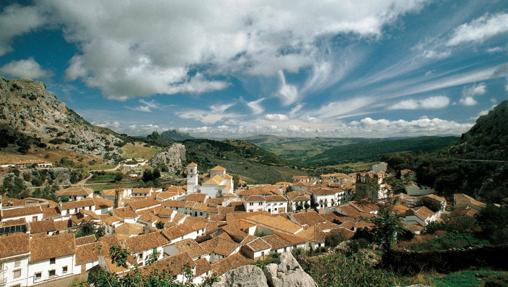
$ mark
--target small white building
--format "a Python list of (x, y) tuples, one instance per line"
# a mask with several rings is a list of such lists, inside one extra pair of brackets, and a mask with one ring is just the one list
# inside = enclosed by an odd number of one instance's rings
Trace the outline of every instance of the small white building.
[(16, 233), (0, 237), (0, 261), (0, 286), (12, 287), (17, 286), (28, 286), (28, 265), (30, 253), (29, 246), (29, 235), (25, 233)]
[(191, 162), (192, 163), (188, 164), (186, 169), (187, 175), (187, 193), (193, 193), (198, 192), (199, 188), (199, 184), (198, 182), (199, 176), (197, 167), (197, 163)]
[(136, 236), (125, 239), (125, 244), (130, 253), (135, 257), (137, 262), (139, 266), (143, 266), (147, 265), (150, 260), (156, 261), (162, 259), (164, 254), (164, 247), (169, 244), (169, 240), (159, 232), (152, 232), (150, 233)]

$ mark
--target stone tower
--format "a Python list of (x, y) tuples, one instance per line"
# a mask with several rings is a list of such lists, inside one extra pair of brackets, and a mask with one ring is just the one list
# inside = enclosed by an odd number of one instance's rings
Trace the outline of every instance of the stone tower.
[(197, 164), (193, 162), (189, 164), (188, 164), (186, 168), (187, 174), (187, 193), (193, 193), (198, 192), (198, 176)]

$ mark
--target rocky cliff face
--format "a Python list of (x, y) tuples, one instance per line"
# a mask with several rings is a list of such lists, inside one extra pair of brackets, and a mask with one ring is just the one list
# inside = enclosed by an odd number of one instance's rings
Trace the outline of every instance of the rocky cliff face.
[(183, 164), (186, 160), (186, 149), (183, 144), (175, 143), (170, 146), (166, 149), (156, 154), (150, 161), (150, 165), (156, 167), (167, 167), (168, 172), (175, 173), (183, 171)]
[(264, 267), (264, 270), (256, 266), (250, 265), (243, 266), (229, 271), (219, 277), (219, 281), (214, 283), (213, 287), (263, 287), (267, 286), (274, 287), (317, 287), (316, 283), (311, 276), (304, 271), (298, 262), (290, 252), (288, 252), (281, 254), (279, 264), (272, 263)]
[(37, 138), (50, 147), (56, 147), (81, 153), (110, 157), (118, 154), (118, 149), (123, 142), (115, 133), (107, 129), (93, 126), (47, 91), (43, 83), (26, 80), (8, 80), (0, 78), (0, 125), (6, 126), (30, 137)]

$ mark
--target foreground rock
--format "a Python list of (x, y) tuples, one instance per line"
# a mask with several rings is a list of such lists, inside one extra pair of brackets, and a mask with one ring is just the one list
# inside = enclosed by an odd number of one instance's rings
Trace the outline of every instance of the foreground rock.
[(280, 255), (280, 264), (270, 264), (265, 267), (265, 274), (267, 278), (269, 286), (276, 287), (291, 287), (295, 286), (300, 287), (317, 287), (316, 283), (311, 276), (304, 271), (301, 266), (298, 262), (290, 252), (287, 252)]
[(184, 145), (177, 143), (173, 144), (165, 150), (158, 153), (154, 156), (150, 162), (150, 165), (154, 167), (167, 167), (168, 172), (175, 173), (182, 171), (183, 167), (183, 163), (186, 159), (186, 149)]
[[(225, 273), (219, 277), (219, 281), (213, 284), (213, 287), (268, 287), (267, 280), (266, 276), (260, 268), (256, 266), (252, 265), (246, 265), (234, 269), (229, 271)], [(299, 286), (304, 286), (302, 285), (296, 285)]]

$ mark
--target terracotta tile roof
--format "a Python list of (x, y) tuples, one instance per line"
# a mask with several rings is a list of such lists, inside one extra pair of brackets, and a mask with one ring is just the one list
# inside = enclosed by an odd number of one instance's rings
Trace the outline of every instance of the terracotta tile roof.
[(197, 164), (194, 162), (192, 162), (188, 164), (187, 167), (197, 167)]
[(58, 217), (60, 217), (60, 214), (57, 208), (55, 207), (45, 207), (47, 208), (42, 208), (43, 214), (43, 218), (46, 219), (50, 219)]
[(208, 253), (213, 253), (218, 254), (224, 256), (228, 256), (234, 252), (240, 245), (231, 240), (227, 240), (222, 238), (216, 237), (207, 241), (200, 243), (200, 246)]
[(199, 257), (207, 253), (195, 240), (189, 239), (184, 239), (186, 240), (179, 241), (174, 244), (174, 246), (178, 249), (179, 253), (186, 253), (192, 258)]
[(474, 208), (479, 209), (486, 207), (486, 204), (473, 198), (473, 197), (463, 194), (461, 194), (457, 193), (453, 195), (454, 199), (455, 205), (461, 207), (465, 206), (469, 206)]
[(305, 225), (309, 226), (314, 225), (320, 223), (327, 222), (327, 221), (324, 217), (313, 210), (309, 211), (304, 211), (292, 214), (292, 218), (297, 224), (301, 225)]
[(308, 201), (310, 200), (310, 196), (307, 192), (303, 191), (291, 191), (293, 192), (288, 192), (286, 195), (290, 201), (296, 202), (303, 201)]
[(121, 220), (121, 218), (115, 216), (109, 215), (100, 215), (100, 217), (99, 217), (102, 222), (108, 225), (112, 225), (113, 223), (120, 222)]
[(96, 239), (95, 235), (91, 235), (79, 237), (74, 240), (76, 240), (76, 244), (77, 246), (86, 244), (93, 243), (97, 240)]
[(44, 221), (39, 221), (31, 222), (30, 225), (30, 233), (34, 234), (37, 233), (45, 233), (49, 232), (56, 231), (56, 228), (53, 220), (42, 220)]
[(63, 189), (56, 191), (56, 196), (84, 196), (86, 197), (93, 193), (93, 190), (89, 188), (83, 187), (85, 186), (71, 186), (71, 187)]
[(125, 240), (125, 244), (128, 249), (133, 253), (137, 253), (142, 251), (164, 246), (170, 242), (159, 232), (152, 232), (150, 233), (131, 237)]
[(76, 265), (80, 265), (93, 262), (97, 262), (99, 260), (99, 256), (101, 248), (101, 243), (99, 242), (92, 242), (94, 243), (89, 243), (77, 246), (76, 249)]
[(430, 217), (434, 215), (434, 212), (428, 208), (424, 206), (419, 206), (421, 207), (414, 208), (413, 211), (416, 216), (423, 220), (425, 220)]
[(230, 224), (223, 226), (220, 228), (225, 232), (232, 238), (237, 242), (239, 242), (243, 240), (248, 234), (236, 226), (234, 226)]
[(204, 274), (210, 271), (211, 270), (211, 266), (209, 262), (204, 258), (202, 258), (195, 261), (196, 269), (196, 276), (199, 276)]
[(131, 236), (142, 234), (144, 231), (144, 225), (137, 223), (122, 223), (122, 224), (116, 227), (115, 229), (115, 233), (121, 238), (127, 238)]
[(252, 195), (254, 196), (248, 196), (243, 199), (246, 202), (263, 202), (265, 201), (265, 197), (257, 195)]
[(105, 199), (98, 197), (94, 197), (93, 199), (95, 207), (100, 209), (109, 208), (113, 207), (113, 202), (110, 200)]
[(27, 223), (25, 219), (26, 218), (19, 218), (21, 219), (8, 220), (1, 222), (0, 223), (0, 227), (8, 227), (24, 225), (25, 225), (26, 227)]
[[(101, 191), (101, 195), (104, 197), (114, 197), (116, 195), (116, 191), (117, 189), (105, 189)], [(120, 193), (123, 191), (120, 189), (118, 189)]]
[(127, 218), (136, 218), (137, 216), (135, 212), (129, 207), (124, 207), (122, 208), (116, 208), (112, 210), (112, 215), (114, 216), (122, 219)]
[(252, 264), (255, 262), (254, 261), (241, 255), (241, 253), (236, 253), (212, 264), (212, 269), (216, 275), (221, 275), (226, 272), (241, 266), (246, 265)]
[(163, 235), (167, 238), (171, 240), (173, 240), (183, 236), (195, 232), (189, 226), (182, 224), (178, 225), (177, 225), (166, 228), (162, 230)]
[(276, 250), (284, 248), (295, 245), (295, 244), (292, 243), (284, 239), (276, 234), (273, 234), (265, 236), (262, 237), (264, 241), (271, 245), (272, 250)]
[(132, 191), (132, 193), (141, 194), (148, 194), (153, 191), (153, 188), (133, 188)]
[(263, 226), (273, 230), (285, 232), (289, 233), (294, 234), (302, 229), (301, 226), (281, 216), (259, 215), (254, 215), (256, 216), (249, 217), (244, 220), (250, 223)]
[(75, 253), (75, 239), (74, 234), (68, 233), (62, 233), (62, 234), (50, 236), (33, 237), (30, 240), (31, 262), (37, 262), (53, 258), (71, 255)]
[(43, 214), (42, 208), (39, 206), (31, 206), (27, 207), (19, 207), (15, 208), (3, 209), (2, 214), (2, 219), (9, 218), (25, 216), (40, 214)]
[(268, 250), (272, 248), (273, 247), (262, 238), (257, 238), (245, 245), (245, 246), (255, 252), (266, 250)]
[(69, 220), (55, 220), (54, 223), (56, 230), (61, 231), (66, 230), (70, 227), (72, 227), (72, 222)]
[(185, 201), (173, 200), (169, 200), (162, 203), (163, 208), (164, 207), (179, 208), (184, 208), (185, 206)]
[(406, 214), (410, 209), (409, 208), (405, 206), (400, 204), (397, 204), (392, 206), (392, 212), (394, 212), (396, 214), (401, 216)]
[(0, 259), (18, 255), (25, 254), (29, 252), (29, 235), (25, 233), (14, 233), (0, 237)]
[(185, 198), (186, 201), (203, 202), (205, 202), (207, 195), (208, 194), (202, 193), (190, 193), (192, 194), (188, 194)]
[(162, 200), (171, 198), (179, 195), (183, 193), (175, 192), (164, 191), (164, 192), (157, 193), (156, 196), (157, 199), (161, 199)]
[(225, 168), (219, 165), (216, 166), (209, 170), (212, 171), (225, 171)]
[(224, 181), (224, 177), (219, 175), (215, 175), (215, 176), (209, 179), (202, 184), (205, 185), (222, 185), (220, 184)]
[(287, 199), (284, 197), (280, 195), (271, 195), (273, 196), (269, 196), (265, 197), (265, 201), (268, 202), (287, 202)]
[(59, 209), (63, 210), (79, 208), (90, 206), (94, 206), (95, 204), (93, 199), (92, 198), (89, 198), (81, 200), (65, 202), (61, 204), (61, 208)]
[(196, 265), (186, 252), (181, 254), (167, 257), (157, 261), (150, 265), (142, 268), (140, 270), (143, 275), (147, 275), (157, 270), (157, 271), (168, 272), (175, 276), (183, 273), (185, 266), (192, 268), (194, 268)]
[(161, 204), (160, 202), (151, 198), (145, 198), (147, 199), (131, 200), (126, 205), (133, 209), (132, 210), (136, 211), (140, 209), (144, 209), (147, 208), (160, 206)]

